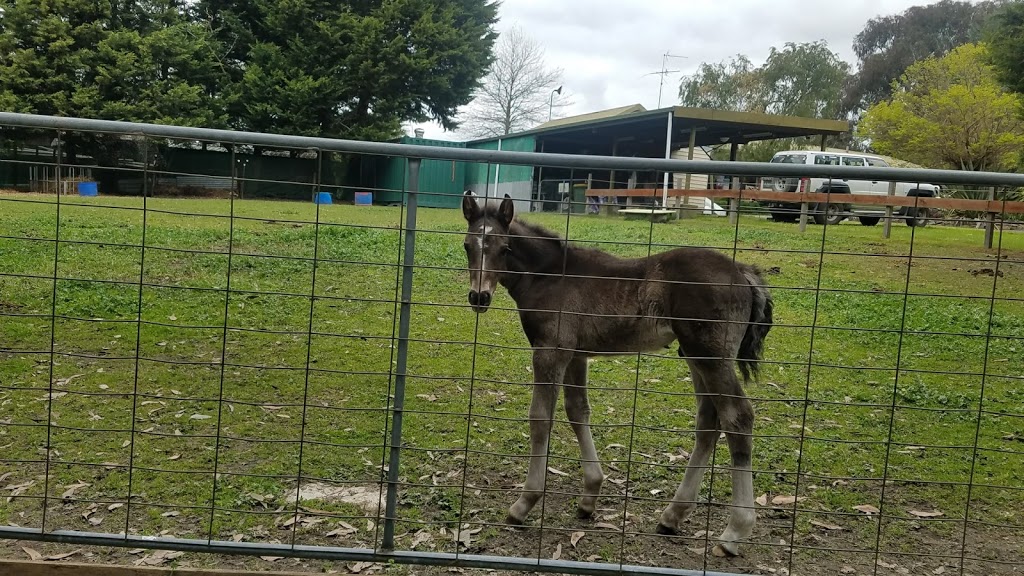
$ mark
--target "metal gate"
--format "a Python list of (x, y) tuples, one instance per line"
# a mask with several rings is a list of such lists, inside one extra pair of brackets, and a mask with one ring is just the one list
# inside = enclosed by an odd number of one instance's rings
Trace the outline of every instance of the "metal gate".
[[(50, 169), (119, 170), (142, 180), (139, 197), (0, 194), (0, 339), (0, 471), (2, 539), (141, 549), (255, 556), (588, 574), (722, 574), (739, 572), (1010, 573), (1021, 568), (1024, 450), (1024, 353), (1024, 203), (1013, 200), (1024, 175), (557, 155), (363, 142), (0, 113), (0, 125), (15, 139), (19, 129), (57, 133), (56, 163), (4, 159)], [(498, 293), (488, 316), (469, 312), (461, 212), (419, 210), (418, 172), (422, 159), (567, 168), (581, 182), (594, 170), (643, 170), (740, 176), (859, 178), (941, 184), (943, 198), (895, 195), (868, 200), (887, 207), (884, 234), (872, 234), (869, 220), (815, 226), (807, 221), (845, 199), (829, 193), (791, 192), (801, 227), (771, 221), (758, 202), (779, 200), (779, 192), (755, 190), (615, 190), (614, 196), (705, 197), (727, 206), (728, 219), (685, 202), (672, 210), (637, 211), (638, 221), (577, 211), (520, 215), (580, 244), (631, 257), (682, 246), (709, 247), (760, 265), (778, 304), (759, 383), (746, 387), (756, 407), (753, 454), (758, 525), (737, 559), (713, 554), (730, 507), (730, 466), (724, 445), (712, 454), (696, 511), (675, 536), (655, 534), (658, 516), (681, 482), (693, 442), (695, 397), (685, 364), (674, 349), (594, 361), (590, 371), (591, 423), (606, 476), (594, 518), (577, 519), (574, 504), (582, 495), (581, 456), (567, 419), (555, 415), (543, 499), (522, 528), (504, 519), (526, 476), (531, 351), (509, 296)], [(238, 190), (242, 146), (314, 151), (319, 165), (349, 154), (407, 158), (406, 203), (395, 208), (329, 204), (314, 176), (308, 202), (163, 198), (148, 188), (161, 174), (146, 163), (88, 166), (60, 151), (70, 137), (82, 143), (113, 135), (133, 138), (140, 148), (220, 143)]]

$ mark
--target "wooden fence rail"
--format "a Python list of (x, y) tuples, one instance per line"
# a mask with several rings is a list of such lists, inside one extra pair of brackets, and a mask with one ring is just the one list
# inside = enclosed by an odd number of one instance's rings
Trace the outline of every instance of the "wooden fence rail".
[[(668, 197), (708, 198), (713, 200), (724, 199), (779, 201), (798, 203), (847, 203), (885, 207), (913, 207), (960, 210), (999, 214), (1024, 214), (1024, 202), (997, 200), (983, 200), (948, 198), (912, 197), (867, 194), (782, 192), (750, 189), (741, 190), (729, 189), (668, 189)], [(663, 198), (664, 189), (586, 189), (586, 196), (592, 196), (641, 198)]]
[[(984, 214), (984, 246), (988, 249), (992, 248), (997, 215), (1024, 214), (1024, 202), (1018, 201), (994, 200), (994, 189), (990, 189), (990, 199), (972, 199), (898, 196), (894, 195), (805, 192), (784, 192), (754, 189), (667, 189), (667, 198), (707, 198), (713, 201), (729, 200), (729, 220), (734, 224), (739, 216), (739, 200), (760, 201), (779, 201), (792, 203), (800, 207), (799, 220), (801, 233), (805, 231), (813, 205), (828, 203), (837, 204), (851, 204), (877, 206), (886, 209), (883, 237), (890, 237), (894, 208), (942, 209), (978, 212)], [(628, 199), (639, 198), (661, 199), (666, 196), (666, 190), (660, 188), (624, 189), (588, 188), (585, 193), (587, 197), (624, 197)]]

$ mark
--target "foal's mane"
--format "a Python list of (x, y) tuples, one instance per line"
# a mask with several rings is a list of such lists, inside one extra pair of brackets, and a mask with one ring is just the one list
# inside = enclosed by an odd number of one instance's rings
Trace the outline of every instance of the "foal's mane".
[[(516, 214), (508, 230), (510, 244), (514, 249), (512, 254), (522, 267), (534, 272), (558, 273), (575, 270), (579, 273), (585, 273), (595, 266), (614, 266), (624, 264), (623, 259), (596, 247), (582, 246), (569, 241), (556, 232), (537, 223), (525, 221)], [(501, 221), (498, 204), (488, 202), (484, 208), (484, 217)]]
[[(555, 268), (561, 272), (564, 256), (581, 249), (567, 241), (555, 232), (541, 225), (523, 220), (516, 215), (507, 231), (509, 243), (513, 250), (512, 257), (525, 267), (533, 271), (540, 272), (551, 271)], [(484, 218), (501, 222), (502, 218), (497, 203), (488, 202), (484, 208)]]
[[(538, 224), (521, 220), (516, 218), (513, 222), (508, 233), (518, 236), (526, 236), (522, 240), (534, 241), (549, 244), (554, 244), (556, 248), (563, 249), (566, 247), (567, 243), (559, 234)], [(570, 243), (568, 247), (573, 247)]]

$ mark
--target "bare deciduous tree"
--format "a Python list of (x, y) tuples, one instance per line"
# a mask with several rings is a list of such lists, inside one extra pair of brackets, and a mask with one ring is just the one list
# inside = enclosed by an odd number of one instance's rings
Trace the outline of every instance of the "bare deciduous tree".
[(462, 124), (467, 132), (480, 137), (499, 136), (530, 129), (548, 120), (550, 106), (553, 110), (552, 118), (558, 117), (558, 112), (571, 104), (564, 89), (561, 93), (553, 93), (561, 84), (563, 69), (547, 67), (543, 46), (529, 36), (517, 25), (501, 37), (495, 49), (495, 59), (474, 100), (466, 109)]

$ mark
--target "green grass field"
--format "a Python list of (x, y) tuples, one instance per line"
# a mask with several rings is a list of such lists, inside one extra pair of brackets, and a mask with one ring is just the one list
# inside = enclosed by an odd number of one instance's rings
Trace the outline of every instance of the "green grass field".
[[(576, 520), (573, 501), (582, 483), (574, 437), (561, 412), (552, 439), (548, 497), (525, 532), (498, 527), (526, 474), (530, 354), (509, 296), (499, 291), (491, 312), (478, 318), (464, 307), (467, 289), (460, 211), (423, 209), (419, 213), (401, 469), (399, 548), (550, 557), (560, 544), (561, 558), (728, 570), (753, 565), (787, 566), (792, 544), (794, 573), (829, 563), (874, 568), (876, 538), (885, 558), (916, 573), (957, 564), (964, 537), (974, 570), (1010, 574), (1024, 553), (1024, 272), (1024, 233), (1004, 233), (997, 278), (996, 250), (981, 249), (981, 231), (933, 226), (915, 230), (896, 224), (891, 238), (854, 222), (800, 234), (796, 226), (744, 215), (736, 229), (723, 218), (698, 217), (659, 225), (585, 216), (524, 215), (578, 241), (597, 241), (617, 255), (646, 255), (648, 238), (657, 244), (711, 246), (764, 267), (777, 305), (760, 382), (747, 387), (755, 401), (755, 490), (770, 501), (742, 558), (720, 559), (693, 552), (704, 539), (670, 540), (653, 535), (657, 515), (681, 479), (692, 440), (694, 405), (685, 364), (669, 349), (665, 355), (596, 360), (590, 368), (594, 434), (608, 482), (596, 523)], [(323, 206), (302, 203), (237, 201), (230, 221), (228, 200), (149, 200), (145, 215), (137, 198), (62, 199), (55, 261), (56, 205), (52, 197), (0, 195), (0, 522), (39, 528), (47, 495), (46, 528), (207, 538), (373, 547), (380, 539), (378, 520), (355, 505), (325, 499), (304, 501), (302, 521), (291, 524), (296, 481), (379, 490), (390, 418), (401, 216), (399, 208)], [(702, 506), (682, 531), (717, 535), (725, 526), (724, 509)], [(704, 478), (715, 503), (729, 502), (728, 473)], [(772, 509), (774, 496), (800, 496), (791, 543), (792, 505)], [(483, 528), (458, 545), (450, 535), (460, 524)], [(882, 509), (883, 521), (861, 511), (863, 504)], [(578, 530), (587, 534), (573, 547), (569, 536)], [(728, 462), (724, 441), (715, 462)]]

